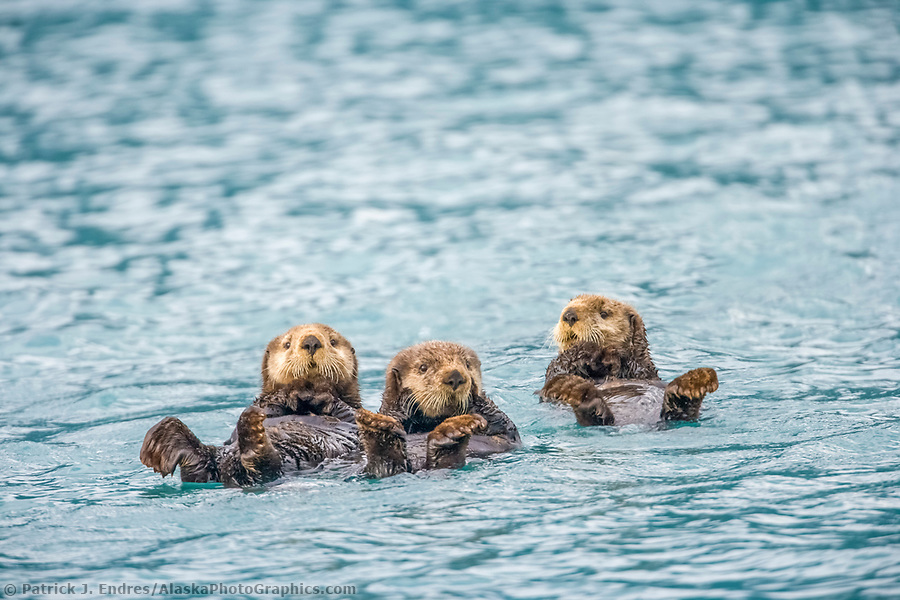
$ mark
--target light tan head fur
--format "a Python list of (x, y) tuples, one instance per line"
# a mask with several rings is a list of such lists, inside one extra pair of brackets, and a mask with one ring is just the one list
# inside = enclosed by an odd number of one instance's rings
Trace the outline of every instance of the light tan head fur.
[(552, 334), (562, 353), (579, 342), (594, 342), (603, 348), (620, 352), (623, 358), (622, 378), (656, 378), (658, 375), (651, 359), (643, 320), (634, 308), (622, 302), (598, 295), (582, 294), (572, 299), (563, 310)]
[(269, 342), (262, 363), (263, 392), (269, 392), (299, 380), (309, 380), (324, 379), (337, 383), (355, 381), (358, 373), (358, 364), (353, 347), (344, 337), (331, 327), (317, 323), (296, 326)]
[(399, 407), (409, 414), (415, 409), (429, 417), (446, 417), (466, 413), (471, 397), (480, 393), (482, 382), (480, 361), (476, 353), (469, 348), (453, 342), (433, 341), (419, 344), (405, 349), (393, 358), (387, 369), (383, 406), (397, 406), (402, 400), (408, 406)]

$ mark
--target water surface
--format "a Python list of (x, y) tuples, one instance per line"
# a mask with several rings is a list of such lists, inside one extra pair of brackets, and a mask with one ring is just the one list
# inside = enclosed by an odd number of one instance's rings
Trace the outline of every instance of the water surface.
[[(900, 36), (893, 2), (536, 1), (522, 2), (252, 2), (7, 0), (0, 5), (0, 492), (0, 583), (252, 583), (356, 586), (356, 597), (431, 598), (751, 598), (896, 597), (900, 591), (900, 207)], [(525, 449), (455, 471), (369, 481), (344, 477), (338, 469), (253, 492), (164, 481), (137, 461), (142, 436), (161, 416), (178, 415), (206, 442), (223, 441), (259, 387), (259, 359), (267, 341), (293, 324), (329, 322), (357, 348), (365, 406), (378, 407), (384, 367), (399, 348), (428, 339), (456, 339), (480, 352), (487, 392), (521, 427)], [(566, 410), (538, 404), (533, 395), (553, 354), (547, 333), (569, 297), (588, 290), (630, 301), (644, 316), (656, 365), (669, 378), (696, 366), (715, 366), (721, 382), (698, 423), (662, 428), (580, 428)]]

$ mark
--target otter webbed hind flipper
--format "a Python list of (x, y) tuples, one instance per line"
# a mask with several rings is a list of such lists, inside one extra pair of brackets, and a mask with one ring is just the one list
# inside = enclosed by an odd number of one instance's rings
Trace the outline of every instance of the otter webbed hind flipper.
[(365, 409), (357, 409), (356, 414), (356, 420), (359, 430), (359, 436), (365, 452), (367, 461), (364, 472), (369, 476), (377, 478), (387, 477), (412, 470), (407, 456), (406, 433), (402, 425), (398, 420), (391, 416), (372, 412)]
[(665, 396), (661, 415), (664, 420), (695, 420), (699, 418), (700, 408), (705, 395), (714, 392), (718, 389), (718, 381), (716, 371), (710, 368), (697, 368), (684, 374), (671, 381), (665, 388)]
[(238, 458), (242, 469), (233, 469), (231, 475), (224, 477), (226, 485), (233, 485), (244, 486), (271, 481), (278, 478), (282, 471), (282, 459), (280, 454), (273, 444), (264, 424), (266, 418), (264, 410), (255, 406), (251, 406), (244, 410), (239, 418), (236, 429), (237, 433)]
[(145, 436), (140, 453), (140, 460), (144, 465), (165, 476), (173, 474), (176, 467), (180, 467), (182, 481), (196, 483), (219, 482), (219, 475), (217, 465), (217, 448), (203, 444), (184, 423), (173, 417), (166, 417), (150, 429)]
[(547, 381), (542, 389), (536, 392), (542, 400), (567, 404), (573, 408), (578, 423), (585, 426), (608, 425), (614, 425), (615, 419), (606, 401), (606, 397), (592, 381), (576, 375), (559, 375)]
[(463, 414), (446, 419), (426, 436), (427, 448), (425, 469), (457, 468), (465, 465), (468, 445), (473, 434), (486, 428), (488, 424), (484, 417), (476, 414)]

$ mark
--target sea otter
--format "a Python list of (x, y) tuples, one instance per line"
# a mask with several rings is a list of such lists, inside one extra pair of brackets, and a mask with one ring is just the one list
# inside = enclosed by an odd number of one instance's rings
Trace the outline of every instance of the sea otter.
[(182, 482), (222, 482), (229, 486), (245, 486), (268, 482), (288, 472), (313, 468), (327, 458), (351, 457), (360, 450), (353, 411), (361, 406), (357, 376), (358, 366), (355, 351), (348, 341), (332, 328), (321, 324), (308, 324), (295, 327), (269, 342), (262, 361), (262, 392), (240, 418), (231, 438), (222, 446), (205, 445), (178, 419), (168, 416), (147, 432), (140, 454), (142, 463), (165, 476), (174, 472), (175, 466), (180, 466)]
[(537, 392), (542, 400), (566, 403), (573, 407), (578, 422), (583, 425), (623, 425), (637, 423), (650, 424), (665, 420), (694, 420), (698, 418), (703, 397), (718, 388), (717, 373), (711, 368), (694, 369), (667, 383), (661, 380), (651, 358), (644, 324), (636, 310), (627, 304), (603, 296), (583, 294), (573, 298), (563, 310), (552, 334), (561, 352), (547, 367), (544, 387)]
[(366, 473), (375, 477), (385, 477), (401, 472), (462, 466), (468, 456), (482, 456), (511, 450), (522, 446), (515, 424), (482, 392), (481, 364), (475, 352), (467, 347), (450, 342), (432, 341), (406, 348), (394, 357), (387, 368), (385, 388), (380, 413), (375, 413), (362, 409), (355, 412), (361, 440), (367, 458)]

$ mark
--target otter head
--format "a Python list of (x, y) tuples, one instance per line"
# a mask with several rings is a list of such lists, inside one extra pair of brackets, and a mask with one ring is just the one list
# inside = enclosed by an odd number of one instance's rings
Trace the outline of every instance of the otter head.
[(447, 417), (465, 413), (468, 409), (471, 398), (479, 394), (481, 387), (481, 363), (476, 353), (467, 347), (451, 342), (432, 341), (419, 344), (403, 350), (394, 357), (387, 369), (384, 402), (397, 406), (402, 401), (407, 412), (412, 413), (415, 409), (429, 417)]
[(296, 326), (270, 341), (264, 355), (261, 368), (264, 394), (299, 380), (314, 380), (323, 379), (338, 383), (355, 381), (358, 373), (358, 364), (353, 347), (345, 338), (332, 328), (322, 324), (315, 323)]
[(603, 348), (619, 353), (622, 357), (622, 368), (619, 376), (623, 378), (657, 378), (658, 374), (650, 356), (645, 326), (640, 316), (635, 309), (624, 303), (598, 295), (581, 294), (572, 299), (563, 310), (557, 323), (553, 330), (553, 336), (561, 352), (567, 350), (577, 343), (592, 342)]

